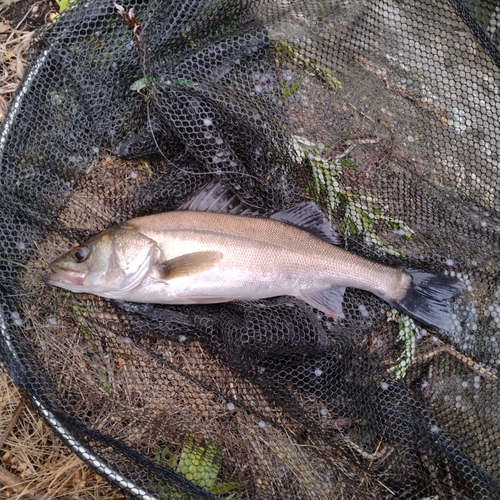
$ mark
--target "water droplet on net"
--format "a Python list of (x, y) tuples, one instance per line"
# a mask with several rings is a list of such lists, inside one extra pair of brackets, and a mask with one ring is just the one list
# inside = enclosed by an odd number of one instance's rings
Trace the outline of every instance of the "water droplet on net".
[(362, 303), (358, 304), (358, 308), (362, 316), (366, 318), (370, 316), (368, 311), (364, 304), (360, 304)]

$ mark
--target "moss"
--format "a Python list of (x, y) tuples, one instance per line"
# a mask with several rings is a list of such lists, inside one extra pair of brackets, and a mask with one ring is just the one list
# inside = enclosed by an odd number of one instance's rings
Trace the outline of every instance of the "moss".
[(394, 367), (394, 377), (396, 380), (400, 380), (404, 378), (409, 367), (413, 362), (415, 358), (416, 344), (416, 336), (418, 329), (413, 319), (402, 313), (392, 308), (390, 315), (389, 313), (388, 322), (393, 321), (398, 323), (399, 332), (398, 336), (398, 340), (403, 343), (403, 350), (398, 358), (395, 366)]
[(287, 62), (295, 66), (305, 70), (315, 75), (325, 86), (331, 90), (338, 90), (342, 88), (342, 82), (336, 78), (331, 70), (323, 66), (318, 64), (311, 59), (303, 55), (298, 47), (283, 40), (273, 38), (276, 55), (279, 62), (283, 63)]
[(362, 237), (366, 244), (377, 247), (385, 253), (402, 258), (406, 257), (404, 252), (387, 243), (382, 237), (377, 234), (377, 226), (381, 223), (396, 231), (406, 240), (410, 240), (413, 234), (412, 229), (402, 221), (387, 214), (388, 208), (381, 205), (375, 195), (355, 193), (352, 188), (341, 184), (341, 177), (345, 168), (360, 168), (357, 164), (347, 159), (354, 146), (350, 146), (347, 150), (333, 158), (323, 159), (319, 145), (295, 134), (293, 137), (296, 153), (299, 157), (311, 170), (313, 178), (306, 191), (318, 202), (326, 202), (329, 218), (334, 214), (340, 214), (341, 218), (339, 229), (346, 237), (345, 244), (347, 248), (349, 236)]

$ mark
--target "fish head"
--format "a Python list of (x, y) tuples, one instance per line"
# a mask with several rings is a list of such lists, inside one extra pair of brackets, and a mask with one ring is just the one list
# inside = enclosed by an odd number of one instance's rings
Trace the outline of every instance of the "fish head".
[(54, 272), (44, 275), (45, 283), (79, 293), (90, 293), (110, 298), (120, 298), (132, 289), (139, 285), (151, 269), (159, 253), (156, 242), (144, 235), (132, 226), (122, 225), (102, 232), (91, 238), (87, 242), (72, 249), (50, 263), (49, 267)]

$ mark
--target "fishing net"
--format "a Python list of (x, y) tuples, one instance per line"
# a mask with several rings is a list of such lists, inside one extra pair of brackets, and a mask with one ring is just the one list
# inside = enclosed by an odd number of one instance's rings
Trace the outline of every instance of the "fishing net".
[[(126, 492), (141, 498), (325, 499), (329, 498), (500, 499), (500, 400), (498, 374), (500, 363), (500, 190), (498, 134), (500, 129), (500, 12), (494, 1), (318, 0), (119, 0), (86, 0), (68, 9), (38, 37), (30, 66), (6, 116), (0, 136), (0, 349), (4, 367), (57, 434), (85, 461)], [(125, 303), (48, 287), (41, 279), (52, 259), (98, 232), (132, 217), (178, 209), (217, 183), (234, 192), (234, 205), (264, 216), (314, 198), (338, 229), (348, 250), (384, 263), (459, 277), (467, 288), (450, 303), (454, 322), (449, 332), (424, 327), (367, 292), (347, 289), (343, 305), (345, 318), (335, 320), (290, 297), (215, 305), (170, 306)]]

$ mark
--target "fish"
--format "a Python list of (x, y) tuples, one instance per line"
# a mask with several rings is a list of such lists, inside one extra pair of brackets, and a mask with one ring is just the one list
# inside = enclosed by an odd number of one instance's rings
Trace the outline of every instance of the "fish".
[(448, 300), (463, 291), (464, 283), (456, 278), (427, 272), (419, 269), (388, 266), (339, 247), (340, 237), (318, 206), (313, 202), (305, 202), (269, 217), (209, 211), (179, 210), (138, 217), (109, 228), (70, 250), (50, 263), (51, 272), (44, 276), (44, 283), (78, 293), (87, 293), (121, 301), (161, 304), (200, 304), (221, 303), (237, 300), (254, 300), (280, 296), (292, 296), (304, 301), (317, 310), (336, 318), (344, 318), (342, 303), (345, 289), (350, 287), (371, 292), (392, 306), (428, 326), (445, 330), (453, 329), (453, 321)]

